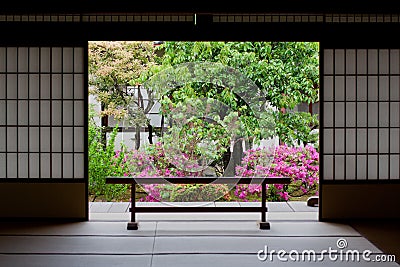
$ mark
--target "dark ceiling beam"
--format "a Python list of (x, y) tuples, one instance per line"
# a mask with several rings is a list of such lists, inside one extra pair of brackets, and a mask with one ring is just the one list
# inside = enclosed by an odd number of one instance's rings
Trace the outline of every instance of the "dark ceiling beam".
[(275, 13), (284, 12), (307, 13), (395, 13), (400, 12), (398, 5), (394, 5), (394, 1), (386, 0), (365, 1), (339, 0), (260, 0), (232, 1), (188, 0), (184, 1), (170, 0), (107, 0), (68, 0), (38, 0), (29, 2), (16, 0), (3, 0), (1, 6), (0, 13), (4, 14), (11, 13), (84, 13), (107, 12), (170, 13)]

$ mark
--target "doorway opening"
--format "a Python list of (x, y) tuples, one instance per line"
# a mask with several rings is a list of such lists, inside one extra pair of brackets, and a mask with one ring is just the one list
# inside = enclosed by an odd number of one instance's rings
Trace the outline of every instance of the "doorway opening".
[[(268, 199), (270, 211), (293, 212), (316, 211), (312, 216), (317, 220), (318, 201), (309, 201), (314, 207), (307, 206), (307, 200), (319, 198), (319, 42), (229, 42), (137, 41), (113, 42), (107, 41), (95, 41), (88, 44), (89, 74), (89, 198), (91, 212), (129, 211), (130, 186), (105, 184), (105, 176), (138, 177), (267, 177), (271, 176), (292, 177), (291, 184), (272, 184), (268, 186)], [(260, 184), (241, 185), (237, 184), (175, 185), (167, 184), (138, 185), (137, 202), (156, 202), (168, 205), (180, 205), (189, 202), (195, 205), (253, 205), (261, 199)]]

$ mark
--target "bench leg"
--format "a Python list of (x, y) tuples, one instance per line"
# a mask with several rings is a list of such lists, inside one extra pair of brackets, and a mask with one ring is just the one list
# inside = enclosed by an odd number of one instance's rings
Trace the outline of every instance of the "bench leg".
[(138, 223), (136, 222), (128, 222), (127, 226), (127, 230), (138, 230)]
[(270, 224), (266, 219), (267, 208), (266, 206), (267, 196), (267, 192), (266, 183), (264, 182), (260, 185), (262, 186), (261, 205), (261, 220), (259, 223), (259, 225), (260, 229), (265, 230), (269, 230), (270, 228)]
[(136, 222), (135, 210), (136, 196), (136, 183), (133, 183), (131, 186), (131, 205), (130, 209), (131, 217), (130, 223), (129, 221), (127, 225), (127, 230), (138, 230), (138, 222)]

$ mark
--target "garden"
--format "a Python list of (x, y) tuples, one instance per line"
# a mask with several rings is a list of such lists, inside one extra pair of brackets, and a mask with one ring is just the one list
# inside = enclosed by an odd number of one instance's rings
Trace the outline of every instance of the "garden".
[[(89, 201), (129, 201), (129, 185), (106, 184), (105, 176), (160, 177), (290, 177), (292, 182), (286, 185), (276, 184), (268, 185), (268, 201), (304, 200), (311, 196), (318, 195), (319, 169), (319, 117), (312, 109), (319, 100), (319, 44), (311, 42), (162, 42), (137, 41), (133, 42), (89, 42), (89, 93), (94, 102), (89, 104), (88, 150), (89, 154)], [(137, 201), (191, 202), (196, 201), (261, 201), (261, 184), (165, 184), (137, 185), (140, 192)]]

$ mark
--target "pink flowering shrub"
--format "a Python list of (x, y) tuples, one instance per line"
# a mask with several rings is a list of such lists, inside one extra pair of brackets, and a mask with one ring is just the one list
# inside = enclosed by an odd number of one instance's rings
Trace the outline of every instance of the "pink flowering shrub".
[[(185, 171), (191, 169), (198, 169), (197, 166), (193, 166), (193, 160), (189, 160), (187, 155), (183, 152), (182, 155), (174, 155), (174, 158), (168, 157), (161, 143), (157, 142), (156, 144), (150, 145), (143, 151), (133, 150), (125, 153), (126, 155), (124, 161), (127, 171), (123, 176), (146, 177), (191, 177), (202, 176), (201, 171), (193, 172)], [(143, 184), (141, 186), (148, 195), (138, 200), (147, 202), (170, 201), (207, 201), (216, 199), (227, 193), (227, 186), (222, 185), (184, 184)], [(182, 165), (186, 166), (185, 170), (176, 167)], [(189, 161), (190, 165), (186, 165)]]
[[(265, 149), (258, 148), (245, 151), (245, 155), (242, 160), (241, 165), (236, 167), (236, 175), (240, 177), (272, 176), (273, 177), (292, 177), (292, 183), (288, 185), (276, 184), (268, 186), (268, 200), (273, 201), (287, 201), (290, 197), (308, 194), (315, 191), (315, 194), (318, 194), (317, 190), (319, 179), (319, 154), (313, 146), (297, 147), (289, 147), (286, 145), (281, 145), (276, 148), (271, 165), (266, 167), (265, 158), (271, 156), (271, 153)], [(236, 185), (235, 189), (233, 193), (235, 197), (242, 201), (259, 201), (261, 196), (261, 185)]]
[[(236, 166), (235, 172), (237, 177), (261, 177), (265, 176), (282, 177), (292, 177), (292, 183), (288, 185), (276, 184), (268, 185), (268, 201), (286, 201), (293, 197), (310, 194), (317, 194), (319, 174), (319, 154), (312, 146), (300, 147), (289, 147), (285, 144), (277, 147), (273, 153), (265, 149), (261, 148), (246, 150), (240, 166)], [(168, 184), (151, 184), (147, 185), (141, 185), (143, 189), (147, 194), (138, 201), (154, 202), (163, 201), (209, 201), (216, 200), (222, 197), (227, 200), (254, 201), (260, 201), (261, 197), (261, 186), (257, 184), (243, 185), (236, 185), (229, 194), (227, 185), (196, 185), (180, 184), (176, 185)], [(146, 150), (137, 150), (125, 151), (121, 166), (125, 171), (124, 176), (147, 177), (191, 177), (202, 176), (201, 171), (197, 172), (189, 172), (176, 167), (182, 162), (175, 162), (179, 160), (185, 160), (186, 157), (184, 152), (180, 158), (175, 158), (171, 164), (171, 158), (167, 157), (164, 149), (161, 143), (158, 143), (148, 146)], [(117, 151), (115, 157), (120, 158), (122, 152)]]

